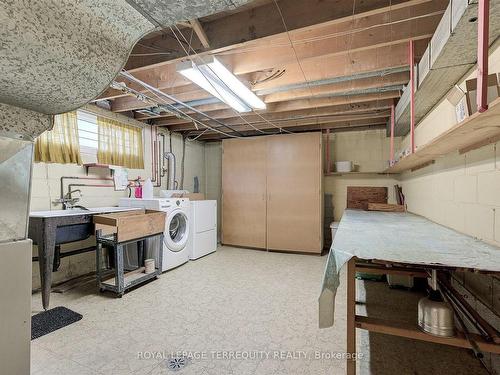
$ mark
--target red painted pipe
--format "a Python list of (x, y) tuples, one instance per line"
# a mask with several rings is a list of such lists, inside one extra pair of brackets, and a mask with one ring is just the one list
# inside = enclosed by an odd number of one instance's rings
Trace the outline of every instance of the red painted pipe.
[(410, 70), (410, 141), (411, 153), (415, 153), (415, 141), (414, 137), (415, 123), (415, 101), (414, 97), (415, 91), (414, 66), (414, 44), (413, 40), (409, 40), (409, 48), (408, 59)]
[(390, 167), (394, 165), (395, 156), (394, 158), (394, 140), (395, 120), (395, 106), (393, 103), (391, 106), (391, 118), (390, 137)]
[(488, 108), (487, 94), (488, 82), (488, 60), (489, 38), (489, 0), (479, 0), (478, 7), (478, 34), (477, 57), (477, 108), (479, 113), (485, 112)]
[(327, 129), (326, 132), (326, 174), (330, 174), (331, 170), (331, 163), (330, 158), (331, 160), (330, 153), (330, 129)]

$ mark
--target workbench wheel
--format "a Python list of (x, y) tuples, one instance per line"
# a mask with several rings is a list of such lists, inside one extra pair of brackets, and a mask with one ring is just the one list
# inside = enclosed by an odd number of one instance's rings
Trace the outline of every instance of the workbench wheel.
[(118, 294), (117, 296), (118, 298), (122, 298), (123, 296), (123, 294)]
[(105, 289), (103, 288), (99, 288), (99, 292), (102, 293), (106, 292), (105, 291)]

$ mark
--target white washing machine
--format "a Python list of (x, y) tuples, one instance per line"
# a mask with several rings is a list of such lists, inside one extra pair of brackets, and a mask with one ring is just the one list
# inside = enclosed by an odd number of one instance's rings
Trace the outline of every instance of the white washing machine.
[[(164, 272), (177, 267), (185, 263), (189, 260), (189, 251), (187, 247), (187, 243), (190, 235), (190, 201), (186, 198), (156, 198), (148, 199), (126, 198), (121, 198), (119, 205), (123, 207), (137, 207), (166, 212), (166, 219), (163, 246), (163, 256), (162, 271)], [(151, 240), (151, 247), (156, 249), (158, 244)]]
[(200, 200), (198, 201), (191, 201), (190, 230), (190, 234), (187, 247), (190, 255), (190, 259), (194, 260), (216, 251), (217, 247), (217, 200)]

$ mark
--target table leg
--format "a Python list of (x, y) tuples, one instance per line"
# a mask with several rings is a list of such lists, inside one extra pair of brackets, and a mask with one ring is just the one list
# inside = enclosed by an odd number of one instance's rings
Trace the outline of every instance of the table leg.
[(145, 252), (144, 254), (145, 245), (144, 247), (145, 241), (146, 240), (142, 240), (137, 242), (137, 251), (138, 267), (140, 267), (144, 266), (144, 262), (145, 256), (144, 258)]
[[(101, 265), (102, 249), (102, 245), (103, 244), (98, 241), (97, 240), (96, 247), (96, 272), (97, 284), (100, 289), (101, 287), (101, 280), (102, 282), (101, 275)], [(100, 233), (96, 234), (99, 238), (100, 234)]]
[(163, 269), (162, 267), (163, 259), (163, 246), (164, 236), (162, 232), (159, 237), (159, 248), (156, 250), (159, 252), (158, 255), (159, 264), (157, 265), (158, 273), (159, 274), (161, 274)]
[(125, 287), (124, 278), (124, 263), (123, 256), (124, 246), (122, 245), (118, 245), (116, 246), (115, 247), (115, 256), (116, 262), (115, 266), (116, 270), (118, 291), (120, 295), (124, 294)]
[(356, 307), (356, 277), (355, 265), (356, 261), (355, 258), (351, 258), (348, 263), (347, 268), (347, 352), (351, 358), (347, 360), (347, 375), (356, 375), (356, 362), (354, 358), (356, 351), (356, 329), (355, 325)]
[(41, 285), (42, 299), (42, 303), (44, 310), (47, 310), (49, 306), (52, 278), (53, 263), (54, 259), (55, 245), (55, 230), (57, 229), (50, 226), (46, 226), (39, 241), (37, 241), (38, 247), (38, 253)]

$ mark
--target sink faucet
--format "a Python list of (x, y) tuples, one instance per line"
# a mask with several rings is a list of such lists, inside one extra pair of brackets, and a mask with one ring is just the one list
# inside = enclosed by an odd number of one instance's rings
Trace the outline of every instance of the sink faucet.
[[(63, 207), (64, 210), (69, 209), (76, 207), (81, 207), (83, 210), (83, 206), (75, 206), (76, 203), (80, 201), (80, 199), (83, 195), (80, 189), (71, 190), (71, 188), (70, 187), (68, 193), (63, 196), (62, 198), (54, 200), (53, 202), (56, 203), (60, 203), (64, 206)], [(73, 198), (73, 193), (79, 193), (80, 197)]]
[(68, 192), (64, 197), (68, 199), (77, 199), (77, 201), (81, 198), (73, 198), (72, 195), (74, 193), (79, 193), (80, 197), (83, 195), (80, 189), (71, 190), (71, 187)]

